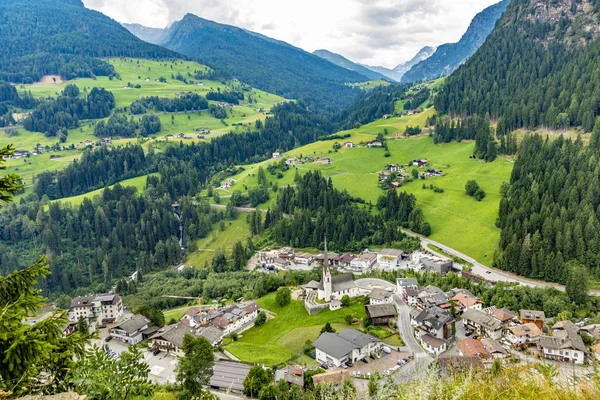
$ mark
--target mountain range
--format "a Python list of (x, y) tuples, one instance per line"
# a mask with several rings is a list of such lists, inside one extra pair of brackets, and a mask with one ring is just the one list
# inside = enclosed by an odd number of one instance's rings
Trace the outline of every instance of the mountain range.
[(429, 58), (436, 51), (436, 47), (426, 46), (419, 51), (413, 58), (406, 62), (398, 65), (394, 68), (390, 69), (380, 66), (374, 66), (364, 65), (364, 67), (376, 72), (380, 73), (393, 80), (399, 82), (402, 78), (412, 67), (420, 62), (425, 60)]
[(120, 56), (151, 58), (179, 58), (183, 57), (165, 48), (144, 42), (133, 35), (115, 21), (101, 13), (86, 8), (80, 0), (3, 0), (0, 4), (0, 40), (3, 48), (0, 54), (0, 80), (12, 82), (31, 82), (39, 80), (43, 75), (55, 74), (67, 79), (78, 77), (91, 77), (97, 75), (109, 75), (114, 73), (114, 67), (98, 58)]
[(470, 57), (481, 46), (492, 31), (509, 4), (511, 0), (504, 0), (487, 8), (475, 16), (466, 32), (457, 43), (445, 44), (438, 47), (434, 54), (413, 66), (410, 70), (405, 73), (400, 81), (410, 83), (433, 79), (450, 74), (454, 71)]
[(129, 30), (143, 40), (164, 46), (169, 49), (200, 60), (205, 63), (218, 66), (243, 81), (260, 89), (294, 99), (301, 99), (310, 105), (322, 108), (340, 108), (350, 103), (358, 94), (357, 90), (347, 85), (347, 83), (367, 81), (367, 77), (359, 73), (339, 66), (291, 45), (236, 27), (207, 20), (192, 14), (186, 14), (183, 19), (162, 30), (145, 28), (139, 25), (125, 25)]
[(394, 79), (384, 74), (380, 73), (369, 68), (353, 62), (344, 57), (343, 56), (324, 49), (316, 50), (312, 53), (332, 63), (349, 70), (354, 71), (363, 75), (370, 79), (375, 80), (387, 80)]

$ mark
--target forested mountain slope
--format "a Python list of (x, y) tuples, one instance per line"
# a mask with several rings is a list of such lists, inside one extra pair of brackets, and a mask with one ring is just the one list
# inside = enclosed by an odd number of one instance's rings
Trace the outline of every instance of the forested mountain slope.
[(347, 69), (361, 74), (365, 76), (370, 79), (377, 80), (385, 79), (386, 80), (391, 79), (380, 73), (373, 71), (368, 68), (355, 63), (340, 55), (329, 51), (324, 49), (319, 50), (315, 50), (312, 54), (316, 55), (334, 64)]
[(44, 75), (55, 74), (67, 79), (113, 74), (114, 70), (111, 65), (94, 57), (126, 56), (148, 58), (172, 58), (177, 56), (174, 52), (142, 41), (133, 35), (115, 21), (100, 13), (86, 8), (80, 0), (3, 0), (0, 4), (0, 40), (2, 47), (0, 54), (0, 80), (29, 83), (37, 81)]
[(546, 126), (552, 128), (578, 126), (589, 132), (594, 126), (595, 116), (600, 113), (600, 81), (597, 74), (597, 68), (600, 63), (599, 17), (600, 0), (558, 0), (550, 2), (535, 0), (513, 0), (495, 30), (484, 44), (469, 61), (447, 80), (436, 100), (436, 109), (455, 115), (489, 114), (493, 118), (503, 117), (499, 123), (499, 131), (507, 131), (522, 127)]
[(359, 82), (368, 80), (365, 76), (338, 66), (328, 61), (285, 43), (267, 39), (239, 28), (206, 20), (188, 13), (181, 21), (176, 22), (167, 30), (165, 38), (161, 44), (170, 49), (201, 60), (206, 63), (219, 66), (244, 82), (261, 89), (292, 99), (301, 99), (320, 108), (340, 108), (348, 104), (356, 97), (358, 90), (347, 86), (347, 82)]
[(478, 49), (484, 42), (493, 29), (496, 23), (506, 9), (510, 0), (504, 0), (487, 8), (475, 16), (466, 32), (457, 43), (446, 44), (439, 46), (433, 55), (425, 60), (413, 66), (402, 78), (402, 82), (416, 82), (433, 79), (450, 74), (454, 71)]

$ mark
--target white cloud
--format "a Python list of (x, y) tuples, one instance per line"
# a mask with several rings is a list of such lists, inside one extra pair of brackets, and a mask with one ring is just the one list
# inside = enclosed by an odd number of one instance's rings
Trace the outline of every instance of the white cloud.
[(339, 53), (354, 61), (366, 64), (381, 65), (391, 68), (413, 57), (420, 48), (427, 45), (437, 46), (445, 43), (458, 41), (467, 28), (475, 14), (500, 0), (305, 0), (301, 1), (279, 0), (256, 0), (252, 1), (226, 0), (83, 0), (86, 6), (100, 11), (121, 22), (137, 23), (154, 27), (163, 27), (181, 18), (187, 13), (192, 13), (204, 18), (249, 29), (286, 42), (310, 51), (322, 48)]

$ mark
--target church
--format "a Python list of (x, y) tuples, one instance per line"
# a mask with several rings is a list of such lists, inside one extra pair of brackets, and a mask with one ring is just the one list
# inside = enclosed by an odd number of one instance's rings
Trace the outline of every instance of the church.
[(345, 294), (352, 298), (359, 296), (359, 290), (354, 281), (351, 273), (332, 276), (328, 259), (327, 248), (327, 242), (325, 238), (322, 278), (317, 287), (317, 298), (322, 301), (329, 302), (335, 299), (340, 300)]

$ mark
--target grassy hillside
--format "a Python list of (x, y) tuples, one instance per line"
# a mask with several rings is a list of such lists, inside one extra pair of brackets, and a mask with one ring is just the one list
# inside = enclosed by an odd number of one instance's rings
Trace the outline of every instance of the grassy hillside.
[[(427, 220), (432, 226), (431, 238), (465, 253), (489, 266), (501, 232), (495, 226), (500, 199), (499, 189), (502, 181), (509, 181), (512, 168), (512, 161), (500, 158), (492, 163), (485, 163), (470, 158), (474, 148), (474, 142), (434, 144), (432, 138), (425, 135), (409, 138), (395, 137), (394, 133), (403, 131), (407, 125), (424, 125), (425, 119), (434, 111), (430, 109), (421, 115), (383, 119), (350, 131), (351, 137), (340, 142), (350, 140), (357, 144), (357, 148), (333, 150), (334, 141), (320, 141), (291, 151), (285, 156), (329, 156), (333, 161), (331, 165), (305, 164), (297, 166), (299, 173), (317, 169), (331, 178), (335, 186), (374, 204), (384, 191), (378, 187), (378, 172), (382, 171), (387, 163), (404, 164), (414, 159), (428, 159), (432, 168), (440, 169), (445, 173), (442, 177), (410, 182), (399, 189), (415, 194)], [(274, 161), (267, 161), (246, 167), (245, 171), (234, 177), (237, 181), (230, 190), (240, 190), (257, 185), (257, 170), (261, 164), (264, 168)], [(388, 145), (391, 157), (384, 157), (385, 149), (371, 149), (358, 144), (371, 140), (386, 128), (389, 134)], [(474, 178), (488, 195), (481, 203), (465, 195), (465, 183)], [(291, 168), (278, 181), (267, 172), (268, 179), (283, 185), (292, 183), (296, 168)], [(445, 190), (442, 194), (431, 190), (422, 188), (423, 184), (436, 186)]]
[[(347, 328), (356, 328), (357, 326), (350, 326), (345, 323), (346, 315), (351, 314), (358, 318), (365, 318), (365, 313), (363, 304), (355, 303), (348, 308), (335, 311), (325, 310), (315, 315), (308, 315), (302, 302), (293, 300), (288, 306), (280, 307), (275, 303), (275, 293), (272, 293), (256, 301), (259, 306), (272, 312), (275, 317), (259, 328), (254, 327), (243, 333), (241, 338), (225, 347), (230, 352), (243, 361), (248, 361), (270, 365), (284, 362), (301, 353), (306, 342), (316, 340), (322, 327), (326, 322), (330, 322), (337, 331)], [(315, 361), (303, 354), (297, 361), (303, 364), (316, 365)]]

